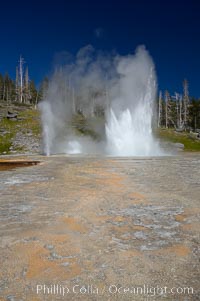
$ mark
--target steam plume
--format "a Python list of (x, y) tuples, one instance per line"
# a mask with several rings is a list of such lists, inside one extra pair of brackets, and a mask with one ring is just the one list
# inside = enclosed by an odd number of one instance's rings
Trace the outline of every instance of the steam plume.
[(73, 59), (72, 55), (70, 59), (64, 66), (57, 68), (49, 84), (48, 90), (45, 98), (40, 105), (42, 115), (44, 151), (47, 155), (54, 153), (103, 153), (108, 155), (127, 156), (138, 156), (161, 155), (160, 147), (153, 137), (152, 130), (152, 123), (154, 104), (156, 93), (156, 76), (153, 61), (144, 46), (138, 47), (134, 55), (123, 56), (98, 53), (90, 45), (81, 49)]

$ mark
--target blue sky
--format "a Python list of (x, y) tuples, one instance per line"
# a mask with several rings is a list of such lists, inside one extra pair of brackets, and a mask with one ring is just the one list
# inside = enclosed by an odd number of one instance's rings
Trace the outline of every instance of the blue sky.
[(30, 77), (38, 83), (43, 77), (51, 72), (56, 54), (63, 51), (67, 51), (74, 54), (82, 47), (91, 44), (97, 49), (108, 51), (115, 51), (122, 55), (133, 53), (138, 44), (144, 44), (154, 59), (157, 71), (159, 88), (163, 90), (168, 89), (171, 93), (174, 91), (181, 92), (183, 79), (188, 78), (190, 94), (200, 98), (200, 1), (196, 0), (183, 1), (153, 1), (142, 0), (138, 1), (130, 0), (116, 1), (60, 0), (51, 2), (34, 0), (24, 1), (2, 1), (0, 9), (0, 74), (8, 71), (11, 76), (15, 77), (15, 69), (20, 53), (28, 64), (30, 72)]

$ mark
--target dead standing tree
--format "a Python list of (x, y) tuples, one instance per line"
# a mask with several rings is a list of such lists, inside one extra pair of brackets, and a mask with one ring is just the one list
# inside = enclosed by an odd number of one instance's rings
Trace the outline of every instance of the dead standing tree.
[(176, 103), (176, 128), (180, 130), (181, 128), (182, 130), (183, 125), (182, 114), (183, 116), (182, 101), (182, 95), (177, 93), (175, 93)]
[(165, 91), (165, 127), (168, 128), (169, 118), (168, 120), (169, 112), (169, 92), (167, 91)]
[(158, 109), (158, 128), (160, 128), (161, 124), (162, 110), (162, 93), (160, 90), (159, 94)]
[(183, 96), (183, 118), (185, 130), (187, 129), (189, 114), (189, 109), (188, 111), (189, 105), (189, 94), (188, 85), (188, 81), (185, 79), (183, 82), (183, 93), (184, 91)]
[(16, 68), (16, 83), (15, 81), (16, 88), (15, 86), (16, 94), (16, 101), (20, 102), (21, 103), (30, 103), (31, 95), (30, 91), (29, 78), (28, 67), (26, 67), (26, 71), (24, 73), (24, 66), (25, 62), (23, 57), (21, 56), (20, 55), (19, 64)]
[(24, 73), (23, 68), (24, 63), (25, 63), (23, 58), (21, 57), (23, 56), (20, 56), (19, 65), (19, 100), (21, 104), (23, 101), (23, 71)]
[(29, 82), (29, 76), (28, 67), (26, 67), (26, 69), (24, 79), (24, 102), (28, 104), (30, 103), (31, 96)]

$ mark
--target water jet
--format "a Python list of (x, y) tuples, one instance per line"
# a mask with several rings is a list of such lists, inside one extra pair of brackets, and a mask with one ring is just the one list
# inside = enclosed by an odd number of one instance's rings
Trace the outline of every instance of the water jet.
[[(164, 154), (158, 142), (153, 135), (153, 129), (154, 107), (157, 91), (156, 74), (153, 61), (148, 52), (143, 45), (136, 49), (135, 55), (120, 56), (118, 55), (113, 57), (94, 55), (94, 50), (90, 47), (86, 47), (77, 54), (74, 62), (56, 71), (49, 85), (46, 97), (40, 105), (40, 108), (42, 117), (44, 152), (47, 155), (59, 153), (74, 154), (101, 154), (115, 156), (159, 156)], [(103, 110), (103, 118), (101, 115), (101, 121), (104, 125), (99, 127), (93, 124), (89, 121), (96, 119), (96, 124), (100, 118), (97, 112), (97, 108)], [(76, 127), (72, 126), (74, 118), (84, 123)], [(102, 138), (97, 141), (94, 139), (95, 135)], [(84, 118), (77, 118), (78, 114)], [(88, 124), (91, 124), (88, 130)]]

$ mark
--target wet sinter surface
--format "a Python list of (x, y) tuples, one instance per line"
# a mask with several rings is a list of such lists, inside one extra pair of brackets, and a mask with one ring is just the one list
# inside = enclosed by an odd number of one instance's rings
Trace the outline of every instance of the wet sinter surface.
[(199, 256), (200, 176), (200, 154), (182, 154), (175, 157), (145, 158), (109, 158), (53, 156), (49, 157), (30, 157), (43, 163), (35, 166), (18, 168), (0, 172), (0, 232), (1, 238), (0, 255), (0, 300), (18, 301), (23, 300), (136, 300), (200, 300), (199, 293)]

